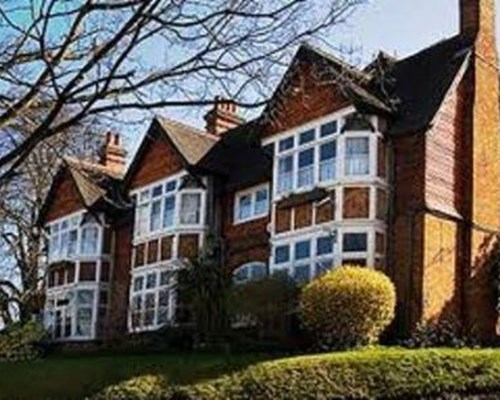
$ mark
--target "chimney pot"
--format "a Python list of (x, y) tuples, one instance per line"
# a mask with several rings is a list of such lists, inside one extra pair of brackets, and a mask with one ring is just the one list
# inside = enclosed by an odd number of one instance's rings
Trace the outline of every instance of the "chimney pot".
[(238, 110), (236, 104), (231, 100), (222, 99), (220, 96), (215, 96), (213, 108), (205, 115), (206, 127), (207, 132), (216, 135), (221, 135), (227, 131), (234, 128), (245, 121), (238, 115)]

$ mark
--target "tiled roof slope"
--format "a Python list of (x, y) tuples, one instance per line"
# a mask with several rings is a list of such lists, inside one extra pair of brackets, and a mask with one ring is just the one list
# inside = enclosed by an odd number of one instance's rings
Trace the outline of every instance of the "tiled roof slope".
[(219, 139), (217, 136), (211, 135), (195, 128), (173, 120), (162, 118), (157, 118), (158, 121), (166, 134), (189, 165), (196, 165), (211, 148), (216, 144)]
[(258, 121), (254, 120), (239, 126), (225, 133), (219, 141), (207, 155), (202, 159), (198, 165), (200, 168), (223, 175), (227, 178), (227, 188), (228, 190), (240, 187), (247, 187), (255, 183), (259, 183), (264, 179), (270, 179), (272, 175), (272, 160), (265, 154), (260, 143), (259, 127)]
[(124, 175), (107, 169), (102, 165), (69, 157), (65, 157), (64, 162), (73, 178), (81, 196), (85, 206), (89, 208), (94, 206), (101, 200), (115, 207), (121, 208), (127, 206), (127, 202), (122, 198), (120, 185)]

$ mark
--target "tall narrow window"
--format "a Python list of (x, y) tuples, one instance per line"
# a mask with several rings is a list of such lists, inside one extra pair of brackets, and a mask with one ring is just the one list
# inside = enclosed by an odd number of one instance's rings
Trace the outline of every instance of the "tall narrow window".
[(173, 226), (175, 221), (175, 196), (169, 196), (164, 199), (163, 220), (163, 226), (164, 228), (168, 228)]
[(366, 175), (369, 173), (369, 138), (364, 137), (362, 138), (346, 138), (345, 147), (346, 145), (345, 166), (345, 174), (349, 176), (353, 176)]
[(162, 200), (158, 199), (153, 201), (151, 205), (150, 216), (150, 223), (149, 221), (150, 226), (149, 228), (151, 232), (154, 232), (160, 229), (161, 225), (161, 201)]
[(285, 193), (293, 189), (293, 156), (290, 155), (279, 159), (278, 166), (278, 193)]
[(82, 227), (81, 238), (81, 248), (80, 250), (82, 254), (87, 255), (95, 255), (98, 250), (98, 227), (93, 225), (91, 225)]
[(320, 182), (330, 181), (336, 178), (336, 156), (337, 152), (336, 141), (332, 141), (324, 144), (320, 146)]
[(181, 199), (180, 223), (184, 225), (194, 225), (200, 223), (201, 215), (201, 195), (198, 193), (183, 193)]
[(267, 187), (257, 191), (255, 195), (254, 214), (254, 215), (258, 216), (267, 214), (269, 210), (268, 188)]
[(298, 168), (298, 187), (301, 188), (306, 187), (313, 186), (314, 182), (314, 149), (310, 148), (299, 153)]
[(252, 215), (252, 196), (251, 194), (247, 194), (240, 197), (239, 196), (238, 213), (238, 217), (239, 221), (249, 219)]

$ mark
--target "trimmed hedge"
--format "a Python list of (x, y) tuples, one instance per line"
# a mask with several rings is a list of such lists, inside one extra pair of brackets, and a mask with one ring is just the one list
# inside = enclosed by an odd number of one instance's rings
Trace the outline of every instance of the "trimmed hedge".
[(205, 383), (174, 389), (169, 400), (229, 400), (234, 399), (285, 400), (330, 399), (348, 398), (353, 399), (380, 398), (388, 399), (415, 398), (435, 398), (449, 395), (500, 394), (500, 352), (492, 350), (423, 350), (411, 351), (400, 349), (391, 350), (370, 350), (291, 358), (258, 364), (238, 373)]
[(264, 400), (363, 399), (404, 399), (483, 398), (475, 395), (485, 395), (485, 399), (500, 398), (500, 350), (443, 349), (408, 350), (396, 348), (392, 349), (377, 348), (352, 352), (333, 353), (313, 356), (303, 356), (256, 364), (239, 372), (206, 382), (182, 387), (168, 386), (166, 379), (161, 376), (143, 375), (107, 388), (93, 398), (98, 400), (125, 399), (141, 400), (152, 399), (177, 400)]
[(304, 287), (300, 297), (299, 314), (304, 325), (322, 349), (344, 349), (372, 344), (377, 342), (382, 331), (387, 327), (394, 317), (396, 298), (394, 285), (388, 277), (381, 272), (372, 269), (353, 266), (345, 266), (333, 270), (314, 280)]

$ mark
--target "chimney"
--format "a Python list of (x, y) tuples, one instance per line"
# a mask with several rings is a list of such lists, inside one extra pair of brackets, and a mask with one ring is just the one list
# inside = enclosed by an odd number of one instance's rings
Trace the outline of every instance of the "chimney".
[(494, 38), (495, 32), (495, 0), (460, 0), (460, 33), (465, 36), (471, 39), (476, 39), (480, 35), (485, 37)]
[(125, 170), (126, 158), (126, 150), (123, 148), (120, 135), (107, 132), (105, 142), (101, 150), (100, 159), (100, 164), (101, 164), (111, 171), (118, 174), (122, 174)]
[(216, 95), (213, 108), (206, 114), (204, 118), (206, 122), (206, 131), (211, 134), (218, 136), (229, 130), (234, 128), (245, 121), (239, 116), (236, 104), (231, 100), (222, 99)]

